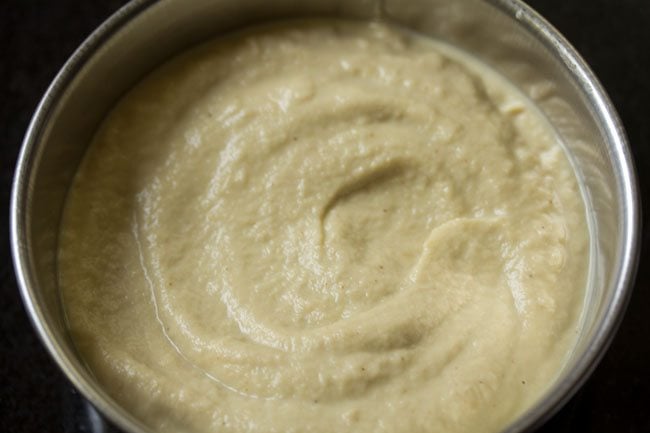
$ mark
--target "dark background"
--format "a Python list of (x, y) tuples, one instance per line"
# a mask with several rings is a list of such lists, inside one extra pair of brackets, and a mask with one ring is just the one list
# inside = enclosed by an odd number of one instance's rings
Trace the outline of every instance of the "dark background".
[[(90, 32), (126, 1), (118, 0), (0, 0), (0, 432), (91, 432), (83, 402), (48, 356), (32, 329), (19, 297), (10, 258), (8, 232), (8, 207), (12, 175), (21, 140), (31, 115), (47, 86), (67, 58)], [(589, 63), (607, 90), (622, 119), (628, 133), (640, 178), (642, 197), (646, 197), (650, 183), (649, 137), (650, 111), (650, 0), (529, 0), (528, 2), (561, 31)], [(650, 272), (645, 269), (649, 234), (644, 233), (640, 267), (636, 285), (627, 314), (613, 343), (600, 365), (586, 384), (560, 412), (540, 429), (539, 433), (583, 432), (650, 433), (650, 295), (647, 289)]]

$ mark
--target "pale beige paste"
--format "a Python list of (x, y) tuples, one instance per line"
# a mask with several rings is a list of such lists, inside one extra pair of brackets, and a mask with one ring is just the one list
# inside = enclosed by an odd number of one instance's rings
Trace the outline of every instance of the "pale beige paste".
[(158, 69), (123, 98), (101, 127), (80, 168), (69, 194), (60, 235), (59, 266), (61, 288), (71, 333), (83, 358), (111, 395), (154, 430), (162, 432), (438, 432), (497, 432), (536, 400), (558, 374), (574, 342), (584, 296), (589, 240), (584, 204), (571, 166), (547, 123), (505, 81), (462, 60), (451, 60), (453, 50), (382, 24), (316, 21), (267, 27), (205, 44)]

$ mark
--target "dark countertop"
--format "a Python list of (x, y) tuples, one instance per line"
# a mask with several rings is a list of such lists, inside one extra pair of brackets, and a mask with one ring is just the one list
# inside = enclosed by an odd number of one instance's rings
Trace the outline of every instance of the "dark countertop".
[[(8, 205), (11, 179), (21, 140), (31, 115), (47, 86), (66, 59), (88, 34), (125, 1), (121, 0), (1, 0), (0, 6), (0, 207), (0, 321), (0, 432), (95, 432), (87, 422), (83, 402), (48, 356), (31, 327), (20, 300), (10, 259), (8, 233)], [(650, 3), (646, 0), (528, 0), (530, 4), (558, 28), (586, 59), (607, 90), (626, 127), (639, 173), (642, 197), (646, 197), (650, 183), (650, 50), (646, 47), (650, 40)], [(644, 232), (642, 256), (636, 285), (627, 314), (611, 347), (595, 372), (585, 385), (556, 416), (540, 429), (540, 433), (582, 432), (623, 433), (650, 433), (650, 293), (648, 289), (650, 271), (646, 269), (649, 233)]]

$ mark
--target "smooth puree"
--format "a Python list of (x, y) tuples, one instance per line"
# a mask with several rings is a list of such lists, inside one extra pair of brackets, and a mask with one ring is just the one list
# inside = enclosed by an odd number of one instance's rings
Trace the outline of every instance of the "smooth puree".
[(335, 21), (301, 21), (260, 28), (202, 45), (159, 68), (125, 96), (104, 122), (83, 160), (69, 194), (60, 234), (59, 267), (60, 283), (71, 334), (84, 360), (111, 396), (157, 432), (497, 432), (530, 406), (558, 375), (576, 337), (585, 291), (589, 242), (584, 203), (571, 165), (548, 124), (528, 102), (502, 79), (452, 49), (383, 24)]

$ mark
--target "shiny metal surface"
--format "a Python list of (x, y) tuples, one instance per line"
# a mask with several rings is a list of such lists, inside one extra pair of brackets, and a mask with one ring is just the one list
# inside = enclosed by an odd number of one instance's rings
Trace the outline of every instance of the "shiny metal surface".
[(553, 124), (565, 144), (584, 187), (592, 228), (592, 264), (582, 332), (573, 354), (561, 377), (538, 403), (505, 431), (512, 433), (530, 430), (550, 416), (584, 382), (606, 350), (625, 310), (635, 272), (640, 232), (639, 207), (635, 176), (624, 132), (612, 106), (595, 77), (569, 44), (546, 21), (518, 0), (237, 0), (134, 0), (97, 29), (79, 48), (56, 77), (36, 111), (26, 135), (16, 171), (11, 206), (11, 239), (16, 271), (25, 306), (42, 341), (65, 374), (98, 409), (124, 430), (131, 432), (149, 431), (103, 391), (76, 353), (68, 335), (57, 289), (56, 264), (57, 231), (66, 191), (97, 125), (117, 99), (146, 73), (172, 55), (207, 38), (257, 22), (303, 16), (336, 16), (386, 19), (449, 42), (472, 53), (509, 78), (532, 99)]

